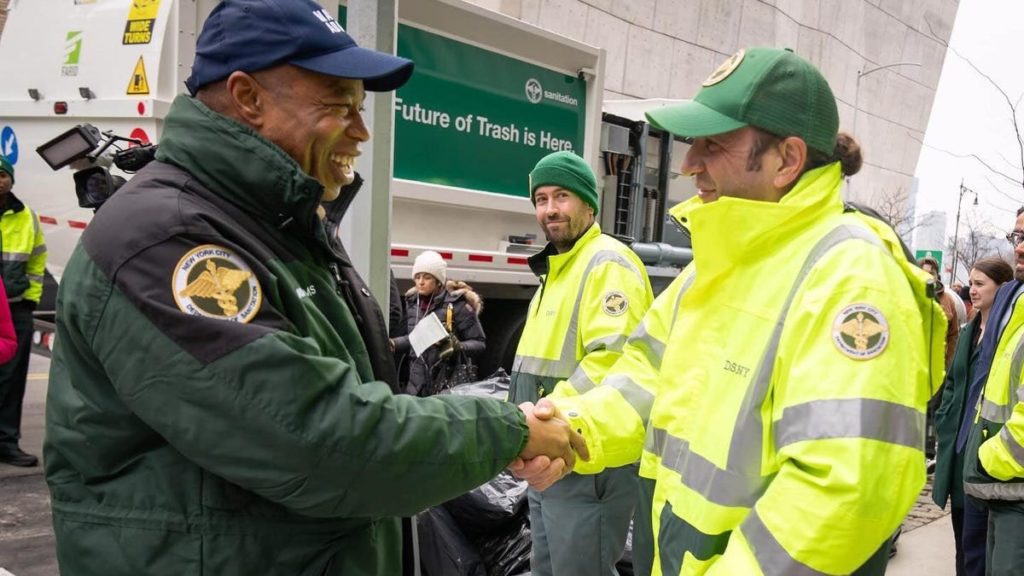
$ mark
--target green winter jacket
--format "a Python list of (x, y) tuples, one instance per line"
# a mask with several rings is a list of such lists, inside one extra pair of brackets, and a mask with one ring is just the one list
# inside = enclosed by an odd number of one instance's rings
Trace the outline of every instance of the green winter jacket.
[(938, 506), (945, 508), (948, 499), (952, 508), (964, 508), (963, 476), (964, 452), (957, 453), (955, 449), (957, 433), (963, 420), (964, 414), (969, 409), (966, 405), (970, 383), (973, 377), (973, 369), (980, 344), (975, 342), (975, 336), (980, 328), (980, 314), (976, 314), (974, 319), (961, 328), (955, 351), (941, 391), (941, 402), (935, 414), (935, 424), (937, 441), (936, 462), (934, 477), (932, 499)]
[(58, 298), (57, 337), (48, 390), (45, 459), (61, 573), (74, 576), (397, 575), (401, 571), (399, 516), (410, 515), (476, 487), (494, 476), (519, 453), (528, 436), (524, 418), (515, 406), (494, 400), (456, 396), (421, 398), (394, 395), (382, 378), (393, 379), (378, 359), (388, 357), (382, 316), (344, 254), (330, 247), (315, 211), (323, 189), (277, 147), (189, 97), (178, 96), (167, 115), (158, 158), (108, 201), (90, 224), (64, 272)]

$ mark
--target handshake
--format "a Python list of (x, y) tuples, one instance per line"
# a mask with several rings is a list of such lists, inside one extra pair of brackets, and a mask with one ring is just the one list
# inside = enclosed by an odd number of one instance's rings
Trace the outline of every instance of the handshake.
[(535, 405), (527, 401), (518, 406), (524, 412), (529, 430), (528, 441), (521, 453), (507, 468), (520, 479), (526, 480), (531, 487), (541, 492), (572, 471), (577, 456), (585, 461), (589, 461), (589, 453), (584, 440), (562, 417), (555, 405), (546, 399), (542, 399)]

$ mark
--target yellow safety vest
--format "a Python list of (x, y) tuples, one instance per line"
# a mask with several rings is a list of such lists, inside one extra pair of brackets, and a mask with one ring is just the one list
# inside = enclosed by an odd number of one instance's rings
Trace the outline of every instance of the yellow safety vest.
[[(965, 491), (974, 497), (991, 500), (1024, 500), (1024, 461), (1024, 307), (1019, 300), (1014, 306), (1010, 317), (1000, 337), (979, 405), (975, 426), (982, 429), (972, 433), (983, 433), (985, 437), (977, 451), (977, 458), (986, 473), (995, 479), (1004, 482), (1015, 480), (1018, 482), (1004, 484), (996, 483), (965, 482)], [(987, 422), (976, 422), (980, 418)]]
[(928, 296), (927, 275), (905, 260), (891, 231), (857, 214), (844, 214), (840, 198), (841, 176), (838, 163), (808, 172), (778, 204), (726, 198), (705, 205), (695, 198), (676, 207), (672, 214), (691, 229), (695, 262), (655, 301), (606, 379), (621, 382), (616, 390), (604, 385), (583, 396), (555, 401), (586, 438), (593, 460), (577, 464), (577, 472), (591, 472), (641, 459), (641, 477), (649, 480), (646, 507), (637, 516), (651, 525), (638, 528), (636, 547), (653, 546), (653, 575), (848, 574), (863, 565), (899, 525), (924, 483), (924, 409), (943, 378), (945, 318), (940, 306)]
[(47, 251), (41, 227), (37, 215), (11, 194), (8, 200), (8, 205), (0, 217), (0, 259), (3, 263), (0, 268), (9, 302), (27, 300), (38, 303), (41, 298)]
[(514, 402), (533, 401), (549, 393), (561, 382), (553, 396), (573, 395), (585, 392), (601, 382), (606, 372), (619, 357), (628, 335), (640, 321), (653, 299), (653, 292), (644, 266), (635, 253), (619, 241), (603, 234), (596, 223), (587, 230), (570, 251), (559, 255), (551, 247), (529, 259), (532, 267), (542, 281), (530, 304), (527, 318), (514, 360), (509, 400)]

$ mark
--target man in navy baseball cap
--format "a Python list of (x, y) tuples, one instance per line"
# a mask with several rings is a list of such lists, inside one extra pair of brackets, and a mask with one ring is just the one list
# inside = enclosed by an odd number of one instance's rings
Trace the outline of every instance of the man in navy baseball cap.
[(196, 54), (191, 76), (185, 82), (192, 96), (203, 86), (228, 77), (233, 71), (254, 72), (282, 64), (287, 64), (331, 76), (362, 80), (366, 90), (378, 92), (396, 90), (408, 80), (413, 70), (413, 63), (406, 59), (359, 47), (327, 10), (312, 0), (224, 0), (210, 14), (197, 41)]
[(83, 235), (63, 279), (54, 362), (60, 372), (50, 381), (45, 462), (52, 497), (57, 556), (61, 574), (148, 575), (233, 574), (397, 576), (403, 573), (401, 519), (486, 483), (519, 456), (526, 461), (542, 455), (557, 463), (556, 474), (573, 465), (579, 437), (566, 424), (527, 418), (516, 405), (489, 398), (422, 398), (392, 394), (400, 389), (382, 312), (336, 237), (328, 235), (319, 214), (320, 203), (356, 192), (355, 161), (371, 134), (362, 117), (365, 92), (394, 90), (410, 78), (412, 62), (358, 47), (330, 15), (310, 0), (224, 0), (211, 14), (199, 36), (187, 94), (177, 95), (167, 112), (156, 156), (102, 206)]

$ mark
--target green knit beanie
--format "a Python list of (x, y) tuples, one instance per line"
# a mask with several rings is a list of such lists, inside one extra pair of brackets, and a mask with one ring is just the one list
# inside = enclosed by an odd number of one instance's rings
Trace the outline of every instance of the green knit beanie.
[(596, 176), (588, 164), (580, 157), (572, 152), (560, 151), (551, 154), (541, 159), (529, 175), (530, 197), (532, 202), (537, 188), (547, 185), (555, 185), (572, 192), (593, 208), (595, 216), (599, 213), (599, 202)]
[(13, 166), (9, 160), (6, 156), (0, 155), (0, 171), (6, 172), (11, 178), (13, 184), (14, 180), (14, 170)]

